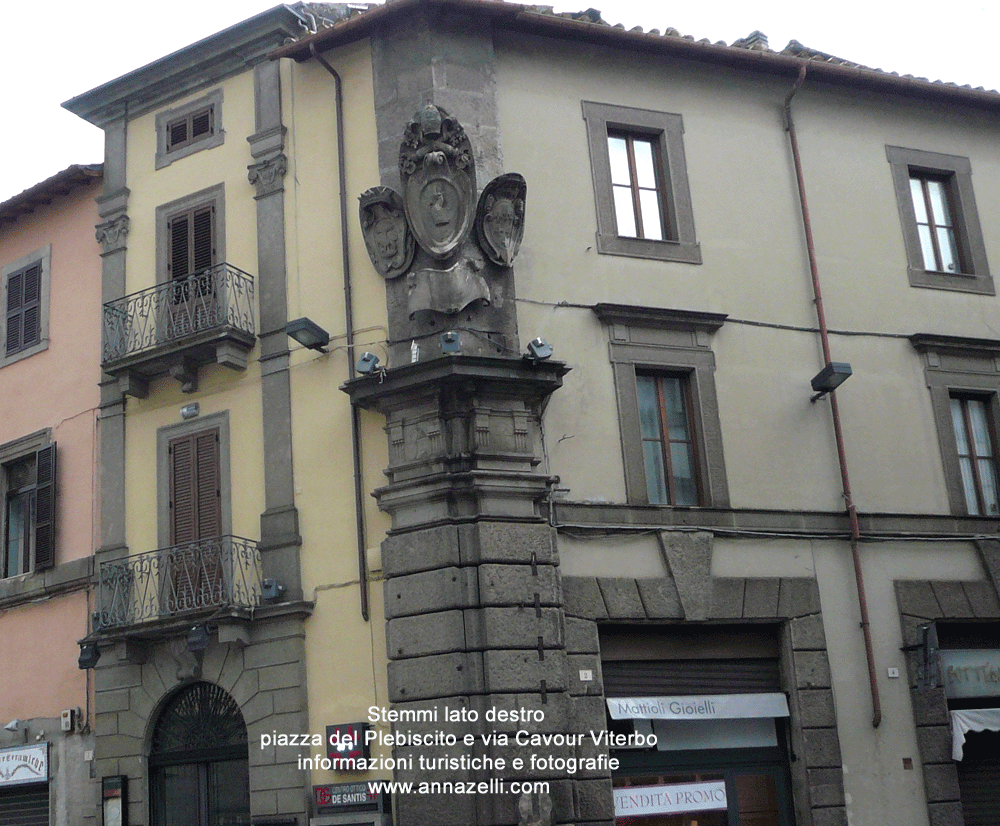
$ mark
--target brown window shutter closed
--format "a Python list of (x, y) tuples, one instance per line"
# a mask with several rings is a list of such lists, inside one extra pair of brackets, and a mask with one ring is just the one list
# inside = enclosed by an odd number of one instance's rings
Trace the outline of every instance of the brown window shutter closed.
[(7, 292), (6, 323), (6, 353), (13, 353), (20, 349), (21, 335), (21, 311), (23, 304), (23, 288), (24, 274), (20, 272), (12, 274), (8, 279)]
[(40, 264), (35, 264), (24, 272), (23, 318), (20, 347), (24, 348), (40, 342), (40, 309), (41, 269)]
[(189, 246), (190, 230), (189, 222), (190, 218), (189, 212), (170, 219), (168, 225), (170, 258), (169, 265), (169, 272), (172, 279), (184, 279), (190, 274)]
[(193, 242), (192, 246), (193, 272), (201, 272), (211, 267), (215, 262), (214, 221), (214, 207), (208, 206), (194, 211), (192, 218), (193, 228)]
[(170, 496), (171, 546), (217, 537), (222, 532), (221, 515), (218, 431), (213, 429), (172, 440), (169, 445), (170, 457)]
[(36, 491), (35, 538), (35, 571), (54, 566), (55, 546), (56, 464), (56, 444), (52, 443), (36, 452)]

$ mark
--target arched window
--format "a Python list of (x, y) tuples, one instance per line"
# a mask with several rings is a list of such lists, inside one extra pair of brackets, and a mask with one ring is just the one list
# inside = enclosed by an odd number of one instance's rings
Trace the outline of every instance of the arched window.
[(152, 826), (250, 826), (247, 728), (237, 703), (223, 690), (214, 684), (199, 682), (181, 689), (164, 707), (154, 729), (149, 760)]

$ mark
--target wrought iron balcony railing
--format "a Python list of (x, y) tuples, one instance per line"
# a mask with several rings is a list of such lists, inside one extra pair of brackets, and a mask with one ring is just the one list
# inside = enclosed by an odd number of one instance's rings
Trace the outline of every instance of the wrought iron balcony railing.
[(102, 360), (105, 365), (186, 339), (197, 334), (227, 328), (254, 337), (255, 333), (254, 308), (254, 285), (252, 276), (228, 264), (222, 263), (185, 279), (173, 280), (104, 304), (104, 335)]
[(189, 613), (205, 612), (221, 608), (252, 609), (261, 601), (261, 563), (259, 551), (254, 541), (229, 535), (176, 546), (102, 563), (99, 572), (96, 610), (93, 617), (93, 631), (118, 629)]

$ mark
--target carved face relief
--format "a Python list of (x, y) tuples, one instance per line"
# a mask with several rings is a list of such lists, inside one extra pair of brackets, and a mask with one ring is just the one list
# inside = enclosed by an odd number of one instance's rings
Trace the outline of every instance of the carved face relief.
[(517, 253), (523, 236), (526, 192), (526, 183), (521, 175), (514, 172), (497, 177), (486, 186), (479, 201), (476, 219), (476, 234), (481, 247), (491, 261), (501, 266), (510, 267)]
[(387, 279), (395, 278), (403, 274), (409, 267), (415, 252), (414, 240), (408, 228), (402, 197), (389, 187), (375, 187), (364, 192), (360, 199), (359, 209), (363, 235), (369, 255), (377, 271)]

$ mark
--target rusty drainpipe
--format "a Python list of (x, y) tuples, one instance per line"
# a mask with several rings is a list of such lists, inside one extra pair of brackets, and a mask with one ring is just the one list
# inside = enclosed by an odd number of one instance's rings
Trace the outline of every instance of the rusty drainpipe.
[[(349, 379), (355, 379), (353, 302), (348, 240), (346, 174), (342, 80), (339, 74), (317, 50), (314, 44), (310, 43), (311, 55), (334, 77), (336, 93), (335, 97), (338, 151), (338, 173), (340, 185), (339, 202), (341, 225), (342, 266), (344, 282), (347, 350)], [(351, 403), (351, 429), (356, 519), (356, 528), (361, 614), (364, 620), (368, 621), (370, 615), (366, 552), (367, 547), (364, 510), (359, 408)]]
[[(864, 639), (873, 709), (872, 725), (875, 729), (881, 724), (882, 716), (869, 616), (859, 549), (860, 530), (856, 508), (852, 496), (841, 421), (835, 390), (829, 392), (830, 403), (845, 501), (850, 525), (850, 540), (861, 619), (861, 627)], [(794, 164), (814, 293), (814, 298), (825, 365), (831, 363), (829, 336), (824, 310), (812, 230), (797, 139), (791, 111), (791, 100), (805, 81), (807, 68), (804, 63), (792, 88), (785, 99), (784, 110)]]

